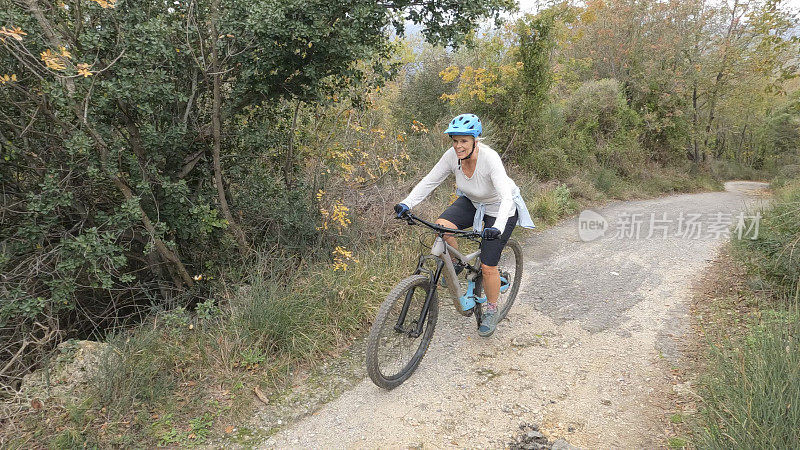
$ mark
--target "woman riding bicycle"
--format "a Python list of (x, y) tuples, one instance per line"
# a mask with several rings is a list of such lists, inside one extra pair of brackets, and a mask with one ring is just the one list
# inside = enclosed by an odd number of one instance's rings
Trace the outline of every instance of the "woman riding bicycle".
[[(487, 304), (478, 332), (480, 336), (488, 337), (496, 330), (497, 302), (500, 294), (501, 282), (497, 266), (503, 249), (517, 224), (525, 228), (535, 228), (517, 186), (507, 174), (499, 154), (479, 140), (483, 126), (475, 114), (463, 114), (454, 118), (445, 132), (450, 136), (453, 146), (447, 150), (430, 172), (418, 183), (408, 196), (394, 207), (397, 216), (401, 217), (424, 199), (452, 173), (456, 179), (458, 199), (442, 213), (436, 223), (444, 227), (462, 229), (472, 226), (475, 230), (481, 232), (481, 267), (484, 289), (487, 299)], [(456, 249), (456, 240), (451, 236), (445, 236), (445, 240)]]

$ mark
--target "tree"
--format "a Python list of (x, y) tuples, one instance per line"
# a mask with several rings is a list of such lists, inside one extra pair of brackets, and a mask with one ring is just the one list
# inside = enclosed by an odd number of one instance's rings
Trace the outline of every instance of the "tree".
[(577, 14), (578, 20), (568, 29), (564, 42), (559, 49), (560, 77), (571, 80), (573, 89), (582, 81), (610, 78), (620, 81), (626, 98), (630, 105), (644, 120), (644, 132), (642, 140), (654, 159), (667, 162), (683, 154), (687, 131), (685, 98), (680, 93), (684, 91), (687, 69), (684, 56), (691, 20), (697, 13), (697, 2), (660, 2), (649, 0), (609, 0), (588, 2)]
[(432, 126), (438, 121), (449, 113), (447, 102), (441, 97), (452, 93), (452, 87), (446, 85), (438, 74), (444, 70), (452, 64), (452, 56), (443, 47), (407, 40), (406, 44), (409, 55), (408, 59), (399, 73), (400, 93), (395, 111), (395, 116), (408, 127), (415, 120), (428, 126)]
[(721, 134), (715, 130), (723, 120), (718, 116), (719, 104), (732, 94), (760, 86), (762, 93), (754, 93), (760, 97), (779, 90), (785, 81), (796, 76), (797, 63), (795, 58), (798, 40), (789, 33), (797, 23), (795, 16), (781, 8), (781, 0), (768, 0), (764, 2), (741, 3), (737, 0), (731, 6), (723, 5), (716, 9), (710, 9), (709, 15), (698, 15), (692, 50), (686, 52), (692, 81), (691, 101), (692, 109), (692, 141), (690, 157), (695, 163), (705, 161), (710, 151), (719, 146), (715, 138)]
[(779, 0), (742, 2), (738, 0), (731, 3), (696, 0), (684, 2), (662, 2), (650, 0), (598, 0), (587, 3), (578, 16), (579, 20), (570, 30), (559, 56), (564, 63), (561, 73), (574, 78), (573, 72), (580, 73), (579, 79), (613, 78), (622, 82), (631, 107), (643, 117), (645, 128), (644, 143), (656, 160), (667, 161), (684, 155), (697, 163), (706, 160), (709, 150), (716, 146), (717, 126), (720, 122), (719, 104), (728, 95), (754, 83), (768, 90), (776, 90), (796, 72), (795, 59), (798, 41), (788, 33), (797, 24), (795, 16), (784, 9)]
[[(2, 0), (0, 11), (0, 139), (3, 222), (0, 231), (0, 320), (9, 343), (0, 350), (9, 361), (0, 377), (18, 376), (28, 366), (17, 353), (31, 341), (45, 347), (65, 337), (140, 318), (151, 304), (189, 298), (206, 288), (195, 279), (221, 262), (240, 263), (229, 250), (234, 245), (244, 251), (251, 246), (259, 228), (243, 221), (236, 191), (254, 189), (244, 183), (254, 161), (264, 160), (258, 167), (283, 167), (283, 179), (274, 192), (287, 198), (295, 194), (293, 174), (297, 169), (295, 127), (283, 127), (287, 101), (298, 111), (301, 102), (324, 102), (344, 91), (382, 83), (393, 73), (388, 57), (394, 48), (386, 27), (408, 20), (423, 24), (430, 41), (456, 44), (483, 16), (498, 17), (502, 9), (512, 6), (511, 0), (481, 0), (474, 2), (408, 1), (246, 0), (189, 0), (169, 4), (154, 0)], [(249, 204), (263, 216), (273, 212)], [(259, 120), (258, 126), (246, 123), (248, 115)]]
[(568, 22), (574, 10), (563, 3), (544, 10), (533, 16), (529, 16), (516, 23), (516, 31), (518, 42), (517, 57), (522, 66), (520, 78), (522, 97), (520, 110), (521, 114), (520, 121), (524, 132), (530, 135), (527, 142), (536, 143), (540, 141), (543, 128), (540, 124), (543, 110), (549, 102), (550, 91), (554, 82), (554, 74), (552, 66), (553, 53), (557, 43), (558, 23)]

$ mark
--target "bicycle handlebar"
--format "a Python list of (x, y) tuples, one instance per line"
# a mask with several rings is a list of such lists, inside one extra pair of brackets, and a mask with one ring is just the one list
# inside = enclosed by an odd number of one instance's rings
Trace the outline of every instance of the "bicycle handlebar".
[(465, 230), (453, 229), (429, 222), (416, 216), (410, 212), (408, 212), (402, 217), (397, 218), (406, 220), (410, 225), (414, 225), (415, 223), (420, 223), (440, 233), (447, 233), (459, 235), (462, 237), (469, 238), (481, 237), (481, 234), (473, 230)]

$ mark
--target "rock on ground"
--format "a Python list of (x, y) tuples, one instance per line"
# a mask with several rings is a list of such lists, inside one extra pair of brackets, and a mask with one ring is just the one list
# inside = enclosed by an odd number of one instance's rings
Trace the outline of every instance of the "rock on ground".
[(87, 340), (69, 340), (58, 345), (52, 358), (46, 366), (24, 376), (21, 386), (20, 392), (23, 396), (44, 398), (55, 397), (61, 398), (77, 396), (78, 392), (86, 388), (89, 382), (96, 375), (103, 354), (109, 344)]

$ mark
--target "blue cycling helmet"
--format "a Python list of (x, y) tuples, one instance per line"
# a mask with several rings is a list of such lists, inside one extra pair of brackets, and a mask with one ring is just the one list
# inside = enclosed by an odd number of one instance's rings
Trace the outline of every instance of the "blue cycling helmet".
[(451, 136), (456, 135), (470, 135), (477, 138), (482, 134), (482, 125), (480, 119), (475, 114), (461, 114), (453, 119), (450, 123), (445, 133)]

